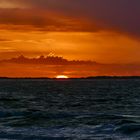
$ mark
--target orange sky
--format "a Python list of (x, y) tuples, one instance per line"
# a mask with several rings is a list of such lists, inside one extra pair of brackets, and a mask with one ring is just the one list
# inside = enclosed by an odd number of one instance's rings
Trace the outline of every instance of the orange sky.
[[(85, 4), (83, 0), (81, 0), (81, 5), (79, 5), (80, 0), (77, 0), (77, 2), (66, 0), (67, 1), (61, 0), (59, 4), (56, 3), (56, 0), (41, 0), (40, 2), (36, 1), (29, 0), (28, 2), (24, 0), (0, 0), (0, 59), (8, 59), (22, 55), (29, 57), (38, 57), (41, 55), (47, 56), (48, 55), (57, 56), (61, 56), (69, 60), (89, 60), (104, 64), (134, 64), (139, 66), (132, 67), (128, 67), (127, 70), (121, 69), (122, 66), (119, 67), (119, 72), (114, 69), (110, 72), (106, 67), (104, 73), (99, 70), (101, 69), (96, 67), (88, 68), (82, 72), (83, 67), (71, 68), (70, 66), (65, 69), (65, 65), (58, 68), (64, 75), (64, 73), (73, 77), (96, 75), (139, 75), (140, 73), (138, 73), (140, 62), (140, 45), (139, 34), (137, 24), (139, 23), (139, 19), (137, 19), (137, 23), (131, 16), (127, 17), (127, 11), (124, 11), (123, 17), (117, 15), (117, 8), (115, 12), (113, 8), (111, 8), (110, 7), (110, 11), (103, 11), (106, 7), (102, 1), (102, 6), (95, 0), (94, 3), (97, 7), (100, 5), (102, 8), (99, 13), (98, 7), (90, 11), (83, 5)], [(27, 66), (21, 71), (18, 64), (11, 65), (5, 64), (0, 69), (0, 76), (7, 76), (22, 77), (39, 76), (43, 77), (48, 76), (52, 77), (56, 75), (61, 73), (54, 69), (55, 66), (52, 68), (45, 66), (34, 66), (36, 67), (40, 67), (40, 70), (33, 70), (33, 66)], [(94, 4), (88, 0), (87, 3), (89, 6)], [(126, 5), (126, 10), (128, 9), (130, 5)], [(76, 8), (78, 13), (74, 13)], [(16, 72), (12, 71), (15, 67)], [(111, 3), (113, 7), (115, 3)], [(121, 7), (121, 2), (120, 5), (115, 5)], [(136, 16), (136, 13), (130, 13), (133, 14)], [(131, 23), (132, 18), (134, 22)], [(80, 69), (81, 73), (78, 74)], [(110, 14), (112, 10), (112, 16)], [(126, 20), (130, 21), (130, 26), (128, 21)], [(11, 73), (9, 68), (11, 67)], [(28, 71), (34, 71), (31, 73)], [(96, 69), (96, 72), (93, 71)], [(135, 4), (135, 8), (137, 8)]]
[(140, 62), (139, 52), (140, 52), (140, 41), (122, 34), (106, 31), (101, 31), (96, 33), (84, 32), (45, 32), (35, 31), (29, 32), (21, 31), (23, 32), (17, 31), (2, 31), (1, 29), (0, 34), (0, 59), (9, 58), (14, 56), (18, 56), (22, 54), (29, 57), (36, 57), (40, 55), (48, 55), (49, 53), (53, 53), (54, 55), (63, 56), (63, 57), (68, 59), (89, 60), (93, 60), (102, 63), (136, 63)]

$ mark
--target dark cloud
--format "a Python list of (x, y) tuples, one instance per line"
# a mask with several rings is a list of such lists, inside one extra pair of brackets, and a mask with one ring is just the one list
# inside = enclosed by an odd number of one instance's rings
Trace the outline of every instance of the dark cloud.
[(62, 58), (64, 57), (54, 56), (50, 56), (44, 57), (46, 56), (41, 56), (38, 58), (29, 58), (22, 55), (16, 58), (12, 58), (7, 60), (1, 60), (0, 62), (5, 63), (11, 63), (26, 64), (37, 64), (52, 65), (93, 65), (97, 64), (96, 62), (92, 61), (76, 60), (70, 61), (66, 59)]
[[(17, 8), (19, 9), (0, 9), (0, 25), (2, 25), (4, 26), (0, 26), (1, 29), (5, 28), (8, 29), (20, 29), (21, 27), (21, 30), (32, 30), (51, 31), (93, 31), (97, 30), (96, 27), (92, 27), (92, 24), (82, 19), (78, 19), (73, 17), (69, 17), (60, 13), (53, 11), (54, 12), (46, 10), (45, 11), (40, 9), (39, 10), (33, 9), (23, 9)], [(7, 25), (6, 28), (4, 25)]]
[[(0, 67), (0, 76), (5, 77), (5, 76), (12, 77), (47, 77), (45, 76), (51, 77), (49, 76), (56, 77), (54, 76), (61, 74), (59, 73), (65, 74), (71, 77), (75, 77), (101, 76), (114, 76), (112, 75), (119, 76), (136, 76), (140, 75), (140, 64), (102, 64), (91, 61), (78, 61), (76, 60), (72, 61), (65, 59), (62, 57), (56, 57), (58, 56), (52, 57), (45, 57), (41, 56), (40, 58), (28, 58), (23, 56), (19, 56), (19, 57), (5, 60), (1, 60), (0, 63), (2, 67)], [(46, 73), (43, 75), (44, 71)]]
[[(80, 24), (64, 23), (60, 22), (60, 20), (58, 24), (58, 18), (56, 21), (52, 21), (52, 19), (45, 19), (39, 15), (37, 18), (36, 14), (37, 14), (39, 10), (45, 11), (51, 11), (65, 15), (65, 17), (61, 17), (61, 19), (66, 17), (72, 20), (76, 19), (80, 21), (81, 18), (86, 19), (90, 21), (91, 24), (92, 22), (94, 26), (87, 26), (87, 31), (93, 31), (92, 27), (95, 26), (94, 23), (97, 23), (99, 27), (112, 29), (129, 33), (135, 35), (140, 35), (140, 10), (139, 5), (140, 7), (140, 1), (138, 0), (86, 0), (58, 0), (46, 0), (4, 0), (11, 3), (17, 3), (31, 8), (32, 9), (36, 9), (31, 17), (26, 19), (19, 18), (19, 21), (16, 21), (16, 23), (20, 22), (24, 23), (28, 21), (27, 20), (32, 22), (38, 26), (39, 25), (43, 26), (44, 25), (57, 26), (61, 31), (64, 27), (68, 28), (75, 30), (75, 26), (77, 26), (77, 29)], [(12, 16), (10, 20), (7, 19), (11, 17), (6, 18), (8, 21), (1, 19), (0, 23), (1, 22), (10, 22), (14, 19)], [(79, 30), (82, 30), (82, 27), (80, 27)], [(85, 26), (84, 25), (84, 30), (86, 30)], [(48, 12), (48, 16), (50, 17), (49, 14)]]
[(105, 27), (120, 30), (126, 32), (140, 35), (140, 10), (139, 5), (140, 7), (140, 1), (138, 0), (92, 0), (59, 0), (59, 4), (57, 1), (58, 0), (50, 0), (44, 1), (46, 0), (42, 0), (39, 2), (31, 0), (32, 4), (32, 5), (37, 6), (35, 7), (39, 6), (44, 9), (47, 8), (64, 12), (72, 16), (77, 15), (75, 16), (89, 18), (90, 21), (92, 22), (97, 21)]

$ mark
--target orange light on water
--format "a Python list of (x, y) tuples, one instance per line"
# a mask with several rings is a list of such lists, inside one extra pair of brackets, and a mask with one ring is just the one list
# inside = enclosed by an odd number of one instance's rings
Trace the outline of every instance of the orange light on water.
[(69, 77), (65, 75), (59, 75), (55, 77), (58, 79), (68, 79)]

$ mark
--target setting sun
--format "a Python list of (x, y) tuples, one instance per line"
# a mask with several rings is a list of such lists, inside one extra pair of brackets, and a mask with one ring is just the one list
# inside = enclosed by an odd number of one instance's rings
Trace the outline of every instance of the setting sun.
[(59, 75), (55, 77), (58, 79), (68, 79), (69, 77), (65, 75)]

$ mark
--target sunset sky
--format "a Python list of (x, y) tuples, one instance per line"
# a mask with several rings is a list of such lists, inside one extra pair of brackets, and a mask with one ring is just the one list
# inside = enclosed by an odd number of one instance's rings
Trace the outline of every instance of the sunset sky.
[[(75, 68), (68, 66), (50, 66), (46, 66), (38, 65), (34, 66), (28, 65), (22, 69), (20, 64), (1, 64), (0, 71), (0, 76), (29, 77), (36, 77), (40, 76), (47, 77), (53, 77), (59, 74), (66, 74), (72, 77), (103, 75), (140, 75), (140, 9), (140, 0), (0, 0), (0, 60), (7, 59), (23, 55), (29, 58), (36, 58), (42, 55), (60, 56), (68, 60), (90, 60), (105, 65), (98, 68), (95, 66), (91, 68), (84, 66)], [(109, 71), (115, 64), (119, 72), (114, 67), (113, 71)], [(99, 69), (105, 69), (105, 73)], [(130, 65), (125, 67), (126, 64)], [(81, 71), (86, 68), (87, 70)]]

